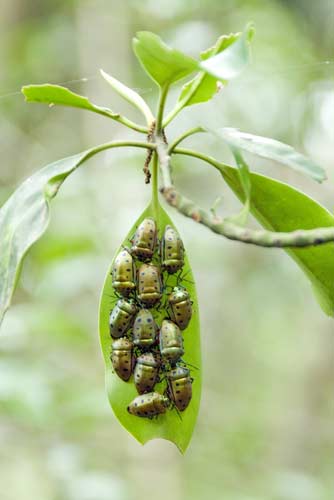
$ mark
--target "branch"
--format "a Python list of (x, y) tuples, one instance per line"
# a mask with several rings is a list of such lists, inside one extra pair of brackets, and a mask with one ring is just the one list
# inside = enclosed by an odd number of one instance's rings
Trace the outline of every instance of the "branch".
[[(334, 228), (320, 228), (309, 230), (298, 230), (290, 232), (276, 232), (264, 230), (255, 230), (239, 226), (228, 220), (214, 215), (201, 208), (194, 202), (187, 198), (177, 191), (173, 184), (171, 173), (170, 157), (168, 153), (168, 148), (161, 138), (157, 137), (156, 142), (157, 152), (159, 159), (161, 172), (162, 184), (160, 191), (168, 203), (184, 215), (206, 226), (214, 232), (223, 236), (229, 239), (264, 247), (304, 247), (323, 244), (329, 242), (334, 241)], [(174, 149), (174, 154), (184, 154), (202, 159), (217, 168), (223, 169), (224, 165), (216, 160), (201, 153), (189, 150), (180, 149)]]

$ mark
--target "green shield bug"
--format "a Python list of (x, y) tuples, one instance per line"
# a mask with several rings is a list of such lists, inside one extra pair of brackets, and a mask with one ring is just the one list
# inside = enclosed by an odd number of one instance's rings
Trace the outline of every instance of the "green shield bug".
[(173, 364), (174, 363), (179, 360), (184, 353), (183, 340), (181, 332), (179, 328), (176, 324), (169, 320), (163, 320), (161, 325), (160, 334), (160, 352), (164, 360), (166, 360)]
[(156, 392), (152, 392), (143, 394), (136, 397), (129, 405), (127, 409), (129, 413), (136, 416), (141, 417), (151, 418), (157, 415), (165, 413), (167, 408), (170, 404), (169, 399), (165, 396)]
[(157, 326), (154, 320), (151, 312), (147, 309), (141, 309), (136, 316), (133, 327), (133, 342), (136, 346), (140, 347), (145, 348), (149, 347), (155, 343), (156, 339), (157, 330)]
[(148, 352), (141, 355), (137, 359), (134, 371), (134, 382), (138, 392), (140, 394), (146, 393), (152, 391), (153, 388), (158, 379), (159, 369), (160, 363), (152, 353)]
[(172, 293), (168, 296), (168, 301), (170, 312), (171, 319), (178, 325), (181, 330), (184, 330), (188, 325), (191, 319), (192, 313), (192, 303), (188, 291), (183, 287), (174, 287)]
[(124, 296), (128, 296), (135, 288), (135, 267), (133, 262), (133, 258), (127, 249), (123, 249), (123, 250), (119, 252), (114, 261), (112, 269), (112, 284), (115, 290)]
[(110, 314), (109, 322), (110, 328), (110, 335), (114, 338), (118, 338), (123, 336), (131, 326), (135, 315), (137, 311), (137, 308), (133, 300), (119, 299)]
[(151, 218), (145, 218), (141, 223), (137, 229), (132, 240), (131, 253), (136, 256), (140, 260), (150, 260), (152, 257), (155, 249), (157, 238), (157, 231), (155, 221)]
[(183, 243), (179, 235), (175, 229), (171, 225), (166, 225), (163, 237), (161, 241), (161, 248), (162, 268), (168, 272), (169, 274), (173, 274), (183, 267), (184, 263), (184, 248)]
[(116, 340), (112, 343), (112, 350), (111, 357), (112, 365), (115, 371), (120, 378), (125, 381), (128, 381), (131, 375), (133, 366), (133, 345), (131, 341), (125, 337), (121, 337)]
[(158, 267), (152, 264), (142, 264), (138, 270), (137, 281), (137, 294), (139, 301), (147, 307), (153, 307), (161, 299), (162, 295), (162, 282), (161, 273)]
[(170, 398), (173, 402), (178, 410), (183, 411), (186, 409), (189, 404), (192, 397), (192, 381), (189, 370), (184, 367), (179, 366), (175, 368), (166, 373), (168, 384), (168, 394)]

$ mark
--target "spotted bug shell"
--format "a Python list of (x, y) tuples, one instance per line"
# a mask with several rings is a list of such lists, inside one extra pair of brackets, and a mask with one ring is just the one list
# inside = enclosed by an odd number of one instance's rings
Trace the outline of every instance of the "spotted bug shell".
[(153, 417), (160, 414), (165, 414), (166, 410), (170, 403), (169, 399), (165, 396), (156, 392), (151, 392), (137, 396), (130, 404), (127, 409), (130, 414), (140, 417), (152, 418)]
[(158, 379), (159, 369), (160, 363), (152, 353), (148, 352), (143, 354), (137, 358), (137, 360), (134, 371), (134, 382), (137, 390), (139, 394), (146, 393), (152, 391)]
[(172, 274), (176, 272), (182, 268), (184, 264), (184, 248), (183, 243), (178, 233), (174, 228), (169, 225), (166, 225), (163, 237), (161, 241), (161, 246), (162, 268), (170, 274)]
[(188, 325), (191, 319), (192, 315), (192, 303), (190, 299), (190, 295), (186, 289), (182, 287), (175, 287), (170, 295), (169, 294), (168, 301), (171, 319), (178, 325), (181, 330), (184, 330)]
[(120, 299), (115, 306), (111, 312), (109, 320), (110, 330), (110, 335), (114, 338), (118, 338), (123, 336), (129, 329), (132, 325), (137, 308), (132, 300)]
[(147, 309), (141, 309), (136, 316), (133, 327), (133, 342), (136, 346), (140, 347), (145, 348), (149, 347), (155, 343), (156, 339), (157, 330), (157, 326), (155, 322), (151, 312)]
[(131, 253), (136, 256), (140, 260), (149, 260), (152, 258), (155, 248), (157, 240), (157, 230), (155, 222), (152, 218), (145, 218), (138, 227), (132, 240)]
[(159, 337), (160, 345), (160, 352), (163, 359), (169, 361), (170, 363), (174, 363), (178, 361), (184, 353), (183, 340), (181, 332), (178, 326), (173, 322), (169, 320), (163, 320), (161, 326)]
[(128, 249), (124, 249), (119, 252), (114, 261), (112, 268), (112, 284), (115, 290), (122, 295), (126, 297), (135, 289), (135, 268), (131, 254), (126, 250)]
[(133, 345), (131, 341), (125, 337), (121, 337), (112, 343), (112, 350), (111, 357), (112, 365), (115, 371), (120, 378), (125, 381), (129, 380), (131, 376), (132, 371), (133, 367)]
[(184, 367), (177, 367), (166, 374), (168, 383), (168, 394), (178, 410), (183, 411), (186, 409), (190, 402), (192, 397), (192, 380), (188, 369)]
[(140, 302), (147, 307), (152, 307), (158, 302), (159, 302), (162, 296), (162, 282), (161, 273), (158, 267), (152, 264), (142, 264), (138, 270), (137, 279), (137, 296)]

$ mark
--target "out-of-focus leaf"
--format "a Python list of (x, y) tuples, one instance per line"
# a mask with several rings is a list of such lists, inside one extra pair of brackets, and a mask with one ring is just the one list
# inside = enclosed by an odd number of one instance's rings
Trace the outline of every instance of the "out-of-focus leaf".
[[(165, 414), (151, 420), (130, 415), (127, 411), (127, 407), (137, 394), (133, 381), (133, 375), (128, 382), (124, 382), (113, 371), (110, 357), (112, 340), (109, 333), (109, 318), (110, 312), (117, 298), (114, 292), (111, 275), (112, 263), (108, 272), (102, 292), (100, 305), (99, 324), (101, 345), (106, 368), (106, 388), (111, 406), (120, 423), (142, 444), (154, 438), (164, 438), (176, 444), (180, 451), (184, 453), (190, 441), (196, 421), (200, 403), (201, 385), (201, 364), (199, 315), (196, 291), (190, 266), (186, 255), (182, 274), (186, 276), (187, 281), (183, 284), (189, 292), (193, 303), (193, 315), (189, 326), (183, 331), (185, 354), (182, 359), (191, 367), (196, 367), (192, 373), (193, 380), (193, 397), (187, 409), (181, 413), (181, 420), (175, 409), (168, 410)], [(160, 206), (157, 213), (150, 205), (141, 215), (129, 232), (116, 254), (120, 251), (123, 245), (129, 246), (129, 240), (133, 235), (136, 228), (145, 217), (153, 217), (156, 221), (159, 231), (160, 239), (164, 228), (168, 224), (174, 226), (165, 211)], [(166, 315), (166, 311), (163, 306), (160, 311), (152, 310), (159, 326)], [(156, 391), (162, 393), (166, 390), (166, 382), (164, 380), (155, 386)], [(171, 274), (168, 278), (168, 286), (175, 286), (177, 282), (176, 276)], [(154, 258), (153, 262), (159, 263), (158, 253)], [(163, 296), (162, 303), (167, 300)]]
[(276, 140), (268, 138), (245, 133), (233, 128), (223, 128), (213, 132), (223, 139), (230, 146), (276, 161), (308, 175), (314, 179), (320, 182), (326, 179), (326, 174), (323, 168), (316, 164), (308, 158), (299, 153), (292, 147)]
[(49, 220), (49, 206), (52, 199), (57, 193), (62, 183), (75, 169), (96, 152), (99, 148), (93, 148), (84, 152), (58, 161), (48, 165), (31, 176), (18, 188), (0, 209), (0, 324), (6, 311), (10, 307), (11, 300), (19, 275), (23, 259), (32, 244), (40, 238), (47, 228)]
[(236, 41), (231, 40), (231, 43), (225, 49), (214, 55), (214, 48), (205, 53), (205, 58), (208, 54), (210, 56), (204, 60), (199, 64), (199, 68), (214, 77), (218, 80), (223, 81), (229, 80), (239, 75), (244, 69), (249, 62), (250, 56), (249, 44), (254, 32), (253, 26), (250, 24)]
[(100, 71), (102, 76), (111, 86), (115, 91), (133, 105), (140, 111), (142, 112), (146, 119), (148, 125), (151, 125), (154, 120), (153, 114), (147, 104), (141, 96), (136, 92), (132, 89), (128, 87), (101, 69)]
[(134, 51), (137, 57), (147, 74), (161, 87), (165, 85), (171, 84), (188, 75), (198, 68), (198, 62), (192, 58), (175, 49), (171, 48), (162, 41), (160, 37), (150, 32), (143, 31), (137, 33), (133, 41), (133, 45)]
[(106, 116), (113, 118), (117, 118), (119, 115), (106, 108), (95, 105), (90, 102), (88, 98), (75, 93), (64, 87), (58, 85), (48, 84), (44, 84), (40, 85), (29, 85), (22, 87), (22, 92), (25, 97), (27, 102), (37, 102), (49, 104), (50, 106), (59, 105), (80, 108), (88, 110)]
[[(334, 227), (334, 217), (322, 206), (305, 194), (288, 185), (262, 175), (251, 173), (252, 196), (250, 211), (266, 229), (278, 232), (288, 232), (300, 229), (314, 229), (320, 227)], [(320, 305), (326, 314), (334, 316), (334, 242), (322, 245), (303, 248), (291, 248), (285, 250), (302, 269), (310, 280), (314, 291)], [(220, 169), (225, 180), (241, 201), (245, 201), (245, 197), (237, 169), (225, 166)]]
[[(178, 101), (184, 103), (184, 107), (210, 100), (217, 91), (217, 78), (204, 71), (201, 71), (191, 80), (183, 86)], [(237, 41), (241, 35), (241, 33), (224, 35), (219, 38), (214, 46), (201, 53), (201, 59), (205, 60), (218, 54), (227, 49), (229, 46)]]

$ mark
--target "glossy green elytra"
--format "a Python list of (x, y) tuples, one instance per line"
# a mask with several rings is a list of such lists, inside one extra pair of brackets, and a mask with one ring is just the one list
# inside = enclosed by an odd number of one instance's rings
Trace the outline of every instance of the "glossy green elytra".
[(110, 335), (114, 338), (118, 338), (123, 336), (128, 330), (132, 325), (133, 320), (135, 315), (137, 311), (137, 308), (133, 300), (123, 299), (119, 299), (110, 314), (109, 322), (110, 330)]
[(158, 302), (159, 302), (162, 296), (162, 282), (161, 273), (158, 267), (152, 264), (142, 264), (138, 270), (137, 279), (137, 296), (140, 302), (147, 307), (152, 307)]
[(158, 359), (151, 352), (147, 352), (138, 357), (136, 363), (134, 371), (134, 380), (136, 388), (139, 394), (146, 393), (152, 391), (158, 379), (159, 369), (160, 364)]
[(133, 342), (136, 346), (140, 347), (145, 348), (149, 347), (154, 344), (156, 340), (157, 328), (156, 322), (155, 322), (151, 312), (147, 309), (141, 309), (136, 316), (133, 327)]
[(111, 357), (112, 365), (115, 371), (120, 378), (125, 381), (129, 380), (132, 372), (133, 364), (133, 345), (131, 341), (125, 337), (121, 337), (112, 343), (112, 350)]
[(168, 272), (169, 274), (173, 274), (183, 267), (184, 263), (184, 248), (183, 243), (179, 235), (175, 229), (171, 225), (166, 225), (163, 237), (161, 241), (161, 248), (162, 268)]
[(168, 361), (173, 364), (179, 360), (184, 353), (183, 340), (181, 332), (178, 326), (173, 322), (166, 319), (162, 321), (160, 332), (160, 352), (164, 360)]
[(181, 330), (184, 330), (188, 325), (191, 319), (192, 315), (192, 303), (188, 291), (183, 287), (174, 287), (172, 293), (169, 295), (168, 300), (169, 307), (171, 319), (178, 325)]
[(179, 366), (167, 372), (168, 389), (168, 393), (170, 398), (173, 402), (178, 410), (183, 411), (186, 409), (190, 402), (192, 397), (192, 381), (189, 370), (187, 368)]
[(127, 409), (129, 413), (136, 416), (141, 417), (151, 418), (157, 415), (165, 413), (167, 408), (170, 404), (169, 399), (165, 396), (156, 392), (152, 392), (143, 394), (136, 397), (129, 405)]
[(152, 257), (155, 249), (157, 238), (157, 230), (155, 222), (152, 218), (145, 218), (141, 223), (137, 229), (132, 240), (131, 253), (136, 256), (140, 260), (150, 260)]
[(112, 284), (115, 290), (122, 295), (126, 297), (135, 289), (135, 268), (131, 254), (126, 250), (128, 249), (124, 249), (119, 252), (114, 261), (112, 268)]

